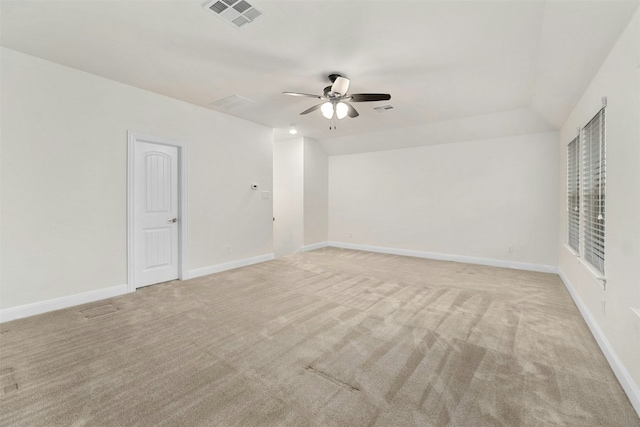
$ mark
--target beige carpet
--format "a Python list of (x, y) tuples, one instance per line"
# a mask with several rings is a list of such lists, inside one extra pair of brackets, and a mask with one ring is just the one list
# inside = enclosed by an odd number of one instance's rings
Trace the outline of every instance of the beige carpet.
[(638, 418), (562, 284), (555, 275), (328, 248), (196, 279), (152, 286), (124, 296), (3, 324), (0, 329), (0, 423), (4, 426), (324, 426), (640, 426)]

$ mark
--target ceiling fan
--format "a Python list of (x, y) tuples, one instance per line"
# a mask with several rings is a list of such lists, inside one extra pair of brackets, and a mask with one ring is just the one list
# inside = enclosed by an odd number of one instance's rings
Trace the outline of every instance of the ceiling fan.
[(348, 116), (352, 118), (359, 116), (359, 114), (356, 110), (349, 102), (365, 102), (389, 100), (391, 98), (390, 94), (373, 93), (347, 94), (350, 82), (348, 78), (344, 77), (339, 74), (330, 74), (328, 77), (333, 84), (324, 88), (323, 95), (317, 95), (294, 92), (282, 92), (286, 95), (316, 98), (325, 101), (299, 113), (304, 115), (314, 111), (320, 109), (324, 117), (331, 120), (334, 116), (338, 119), (342, 119)]

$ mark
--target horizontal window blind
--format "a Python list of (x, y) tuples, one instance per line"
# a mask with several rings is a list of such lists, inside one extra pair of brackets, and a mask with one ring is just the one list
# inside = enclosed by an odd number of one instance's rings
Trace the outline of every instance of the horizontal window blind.
[(580, 185), (579, 166), (580, 160), (579, 137), (577, 137), (568, 144), (567, 153), (567, 194), (568, 198), (567, 202), (568, 220), (568, 245), (578, 253), (580, 241), (579, 237), (580, 231)]
[(604, 275), (605, 245), (605, 162), (605, 112), (604, 108), (583, 128), (580, 140), (583, 154), (582, 173), (583, 232), (584, 239), (583, 244), (583, 253), (584, 259)]

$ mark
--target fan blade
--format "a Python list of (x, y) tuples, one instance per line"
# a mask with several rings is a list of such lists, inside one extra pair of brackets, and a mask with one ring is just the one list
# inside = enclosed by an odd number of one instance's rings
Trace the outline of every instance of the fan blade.
[(348, 110), (347, 114), (350, 118), (354, 118), (358, 116), (359, 116), (359, 114), (353, 106), (352, 107), (349, 103), (343, 102), (348, 106)]
[(350, 102), (361, 102), (380, 101), (392, 99), (390, 94), (365, 93), (364, 93), (362, 94), (354, 94), (350, 95)]
[(332, 91), (335, 95), (337, 93), (344, 96), (347, 92), (349, 87), (350, 81), (350, 80), (344, 77), (339, 76), (335, 80), (331, 88), (331, 93)]
[(324, 103), (320, 103), (322, 104), (318, 104), (300, 113), (300, 115), (304, 115), (314, 111), (320, 108)]
[(304, 93), (292, 92), (282, 92), (283, 94), (292, 96), (307, 97), (317, 98), (320, 99), (321, 97), (320, 95), (308, 94)]

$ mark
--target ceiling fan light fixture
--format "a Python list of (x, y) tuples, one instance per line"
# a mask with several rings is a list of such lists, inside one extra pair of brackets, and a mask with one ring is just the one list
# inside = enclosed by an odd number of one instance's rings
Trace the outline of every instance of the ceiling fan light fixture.
[(328, 119), (332, 119), (334, 112), (334, 108), (331, 102), (325, 102), (321, 107), (321, 111), (324, 117)]
[(348, 113), (348, 105), (342, 102), (338, 102), (335, 109), (337, 119), (342, 119), (346, 117)]
[(334, 94), (345, 95), (347, 93), (350, 81), (348, 79), (338, 75), (332, 85), (331, 90)]
[[(335, 117), (340, 120), (346, 117), (355, 118), (359, 116), (358, 111), (350, 104), (353, 102), (368, 102), (388, 100), (391, 99), (391, 95), (382, 93), (360, 93), (347, 95), (350, 82), (347, 78), (343, 77), (338, 74), (329, 74), (329, 79), (333, 84), (324, 88), (323, 95), (319, 95), (297, 92), (282, 92), (283, 94), (291, 96), (316, 98), (323, 101), (301, 112), (300, 115), (305, 115), (320, 109), (322, 114), (326, 119), (331, 120)], [(394, 107), (389, 106), (385, 106), (381, 108), (389, 109)], [(335, 128), (334, 124), (329, 128)], [(219, 0), (223, 2), (228, 0)]]

